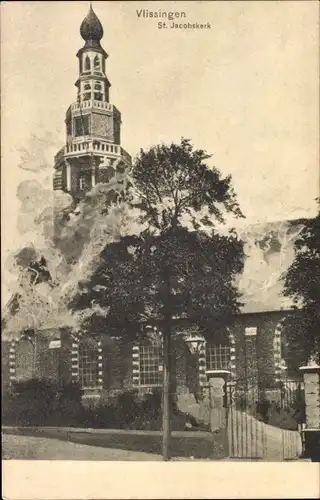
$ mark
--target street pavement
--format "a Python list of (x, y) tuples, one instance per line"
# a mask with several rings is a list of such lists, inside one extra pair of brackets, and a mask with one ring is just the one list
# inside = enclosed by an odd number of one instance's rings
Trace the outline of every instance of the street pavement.
[[(161, 455), (150, 453), (94, 446), (58, 440), (59, 439), (49, 438), (6, 434), (2, 434), (2, 459), (30, 460), (34, 459), (39, 460), (67, 460), (100, 461), (162, 461)], [(191, 460), (198, 461), (206, 461), (209, 459), (199, 460), (194, 460), (193, 457), (175, 457), (173, 461), (187, 461)], [(231, 461), (235, 462), (248, 460), (242, 459), (230, 459), (226, 458), (219, 461)]]
[(2, 458), (7, 459), (28, 460), (32, 459), (45, 460), (88, 460), (104, 461), (108, 460), (113, 461), (160, 461), (162, 456), (153, 454), (134, 451), (106, 448), (62, 441), (56, 439), (18, 435), (2, 434)]

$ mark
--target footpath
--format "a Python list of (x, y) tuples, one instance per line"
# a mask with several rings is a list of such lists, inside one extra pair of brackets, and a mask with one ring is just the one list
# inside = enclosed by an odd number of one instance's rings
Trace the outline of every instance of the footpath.
[[(104, 429), (87, 429), (46, 427), (42, 428), (17, 428), (3, 426), (2, 431), (2, 439), (3, 459), (12, 459), (65, 460), (156, 461), (161, 461), (161, 431), (139, 431)], [(240, 461), (258, 461), (252, 460), (229, 458), (222, 455), (221, 450), (214, 449), (214, 442), (211, 433), (203, 432), (172, 432), (172, 446), (173, 460), (183, 460), (206, 461), (210, 460), (229, 461), (236, 463)], [(270, 461), (281, 461), (280, 456), (274, 456)]]

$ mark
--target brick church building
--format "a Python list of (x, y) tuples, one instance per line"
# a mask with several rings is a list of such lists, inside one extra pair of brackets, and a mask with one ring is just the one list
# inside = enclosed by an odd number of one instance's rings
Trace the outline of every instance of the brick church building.
[[(244, 305), (242, 313), (230, 320), (229, 337), (216, 344), (208, 345), (200, 335), (192, 335), (186, 325), (177, 325), (183, 335), (174, 355), (175, 388), (178, 393), (199, 393), (207, 383), (207, 373), (213, 371), (226, 373), (230, 380), (245, 377), (255, 377), (271, 388), (284, 376), (288, 376), (285, 362), (286, 348), (281, 335), (280, 323), (290, 306), (281, 303), (281, 293), (278, 289), (281, 257), (288, 250), (281, 248), (283, 237), (291, 232), (285, 222), (263, 227), (251, 236), (245, 235), (244, 240), (248, 242), (248, 268), (241, 280), (244, 293)], [(47, 331), (47, 335), (36, 335), (33, 339), (25, 337), (19, 340), (3, 342), (2, 369), (3, 389), (7, 389), (13, 381), (36, 377), (42, 377), (68, 382), (80, 382), (86, 397), (105, 398), (113, 391), (136, 388), (143, 392), (162, 385), (162, 368), (161, 345), (155, 341), (142, 344), (123, 345), (106, 334), (100, 339), (89, 339), (73, 336), (67, 331)], [(66, 113), (66, 145), (55, 155), (54, 164), (53, 189), (68, 192), (76, 201), (99, 182), (108, 182), (118, 172), (131, 166), (131, 156), (121, 147), (121, 113), (110, 101), (110, 83), (106, 75), (106, 60), (108, 56), (100, 43), (103, 36), (103, 28), (92, 7), (81, 25), (80, 32), (85, 44), (77, 53), (79, 61), (79, 75), (76, 83), (78, 100), (70, 106)], [(261, 282), (260, 263), (268, 276), (275, 275), (274, 283)], [(269, 285), (268, 297), (260, 295)], [(254, 281), (251, 296), (245, 296)], [(269, 237), (270, 243), (266, 249), (265, 241)], [(251, 285), (246, 281), (248, 275)]]

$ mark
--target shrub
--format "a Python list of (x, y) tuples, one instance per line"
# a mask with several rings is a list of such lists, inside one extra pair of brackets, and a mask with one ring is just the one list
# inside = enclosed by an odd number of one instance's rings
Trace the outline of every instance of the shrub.
[(141, 416), (148, 420), (154, 419), (158, 419), (161, 415), (162, 401), (162, 393), (160, 389), (155, 389), (150, 393), (146, 394), (141, 404)]
[(118, 395), (116, 403), (116, 416), (120, 427), (125, 427), (130, 426), (136, 418), (140, 415), (141, 409), (137, 396), (138, 395), (136, 389), (131, 391), (127, 391), (122, 393)]
[(67, 383), (63, 384), (59, 392), (59, 403), (66, 401), (70, 402), (70, 401), (78, 403), (82, 403), (82, 399), (83, 391), (79, 383), (78, 383), (70, 382), (72, 383)]
[(61, 387), (56, 383), (50, 380), (42, 379), (29, 379), (31, 380), (21, 381), (14, 384), (11, 393), (4, 399), (3, 418), (5, 424), (12, 425), (29, 425), (33, 426), (42, 425), (76, 425), (83, 419), (82, 396), (82, 391), (79, 385), (74, 383), (66, 384)]
[(263, 422), (267, 423), (269, 419), (269, 412), (271, 405), (270, 401), (264, 398), (261, 398), (256, 404), (256, 413), (259, 420), (260, 418)]
[(67, 383), (58, 389), (57, 394), (57, 402), (55, 410), (48, 418), (47, 424), (52, 425), (60, 425), (69, 426), (78, 425), (78, 422), (81, 422), (81, 415), (83, 411), (82, 400), (82, 394), (83, 392), (79, 384), (75, 383)]
[(12, 393), (4, 402), (5, 407), (4, 416), (5, 423), (12, 425), (43, 425), (47, 421), (49, 416), (53, 413), (57, 405), (57, 386), (53, 381), (42, 379), (31, 379), (24, 381), (16, 382), (13, 387)]
[(94, 407), (81, 408), (77, 416), (77, 424), (82, 427), (103, 428), (125, 428), (132, 427), (134, 420), (138, 418), (141, 410), (136, 391), (126, 391), (116, 396), (106, 404)]

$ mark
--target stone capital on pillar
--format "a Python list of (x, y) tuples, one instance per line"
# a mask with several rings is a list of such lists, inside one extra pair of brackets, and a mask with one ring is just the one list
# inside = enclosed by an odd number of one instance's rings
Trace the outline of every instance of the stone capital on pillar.
[(212, 379), (221, 379), (225, 381), (223, 382), (226, 382), (230, 376), (231, 372), (228, 370), (206, 370), (206, 375), (209, 382)]
[(310, 359), (310, 360), (307, 365), (302, 366), (298, 369), (303, 373), (320, 373), (320, 366), (314, 359)]

